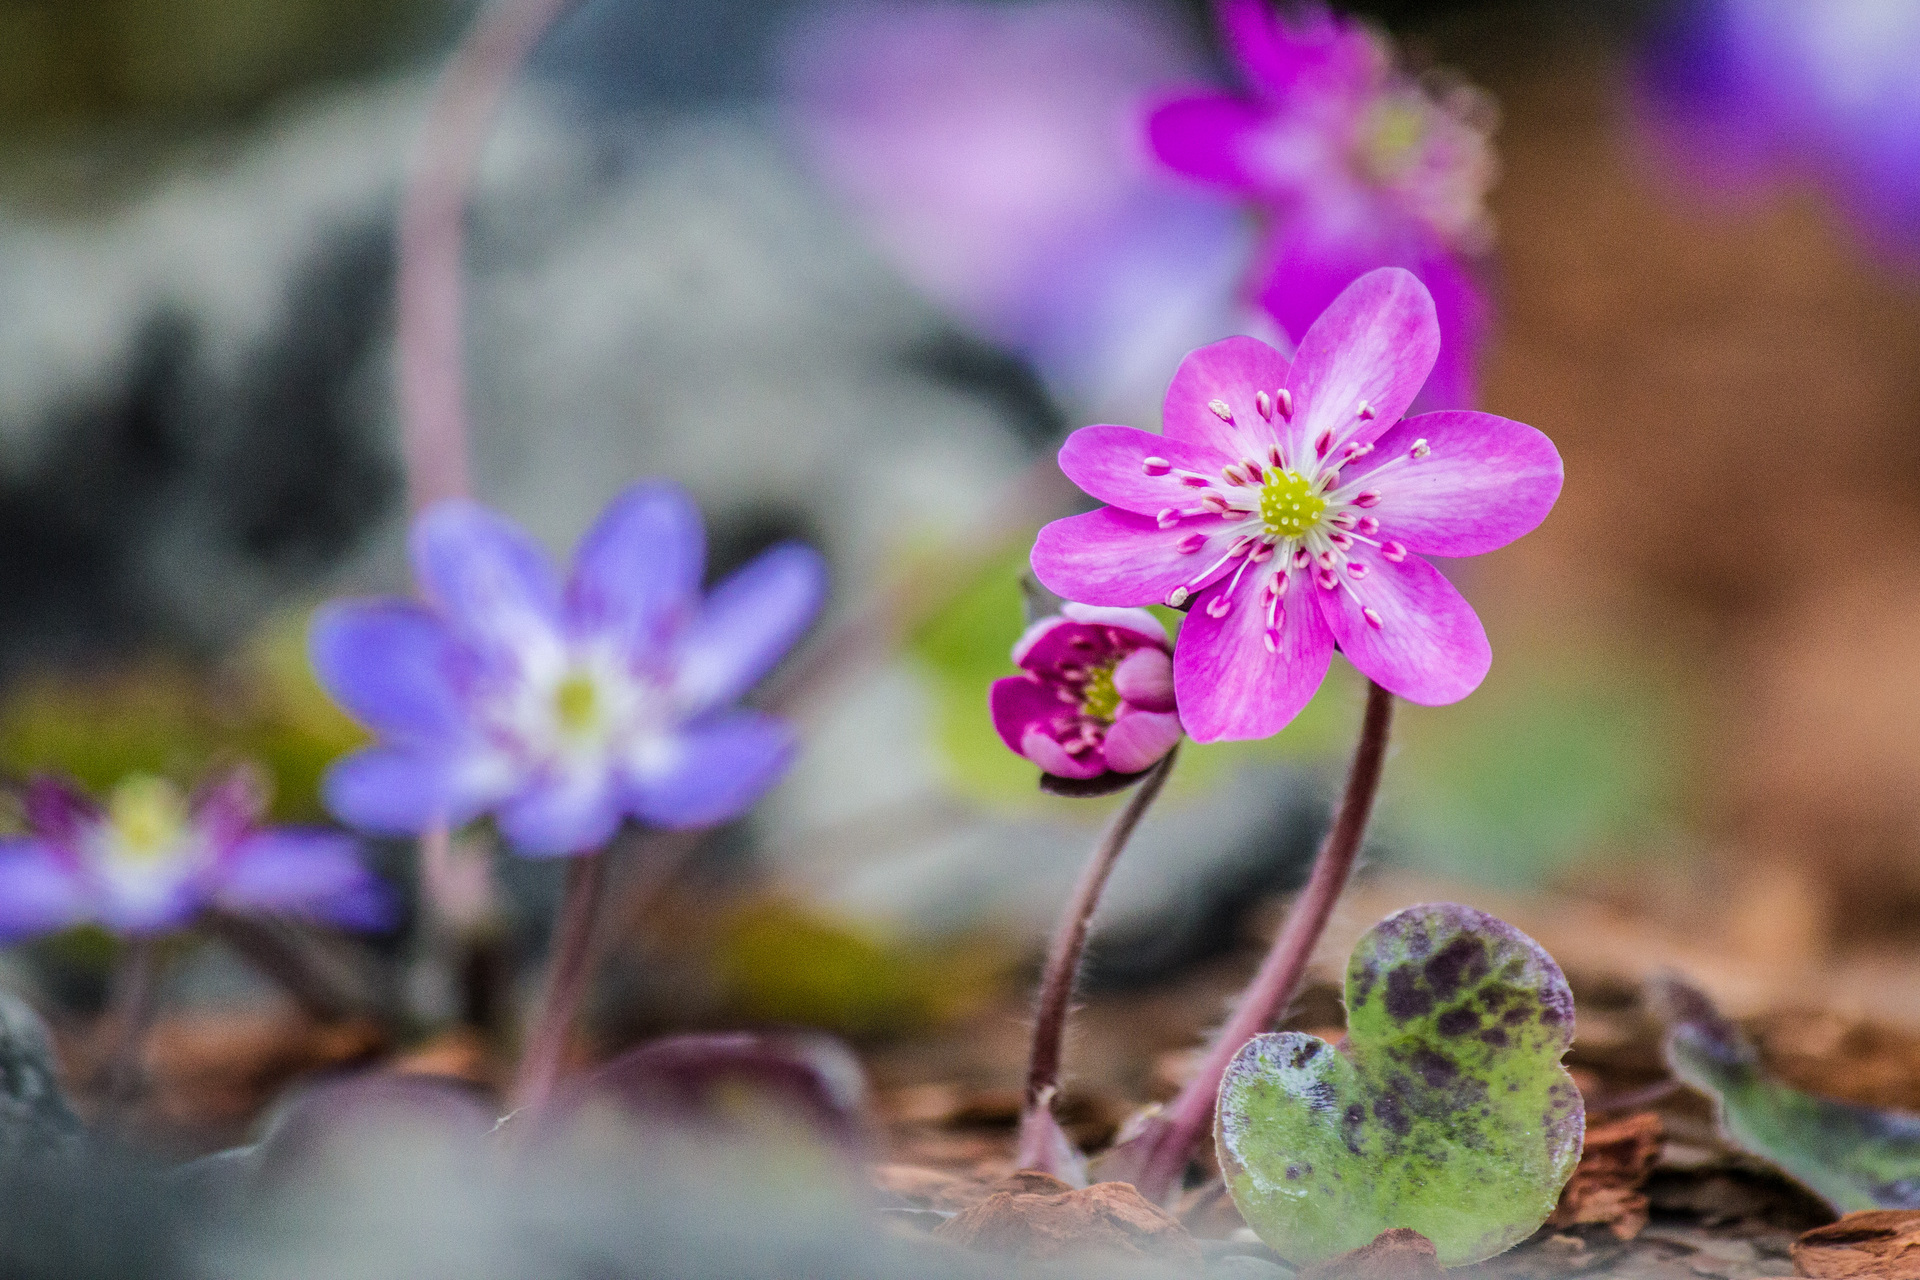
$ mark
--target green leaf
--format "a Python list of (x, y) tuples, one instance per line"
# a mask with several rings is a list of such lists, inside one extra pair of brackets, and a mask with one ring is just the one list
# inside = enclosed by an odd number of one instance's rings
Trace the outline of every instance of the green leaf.
[(1699, 991), (1673, 976), (1662, 976), (1653, 986), (1652, 997), (1668, 1024), (1664, 1053), (1677, 1077), (1713, 1098), (1722, 1131), (1736, 1146), (1768, 1162), (1828, 1202), (1838, 1214), (1864, 1210), (1920, 1208), (1920, 1115), (1846, 1103), (1793, 1089), (1765, 1072), (1753, 1043)]
[(1215, 1137), (1228, 1188), (1246, 1221), (1277, 1253), (1298, 1264), (1317, 1262), (1365, 1245), (1390, 1228), (1412, 1228), (1432, 1241), (1443, 1266), (1459, 1266), (1495, 1255), (1532, 1234), (1552, 1211), (1579, 1158), (1584, 1132), (1583, 1100), (1560, 1060), (1572, 1041), (1573, 996), (1556, 964), (1535, 942), (1495, 917), (1454, 903), (1409, 906), (1375, 925), (1357, 944), (1346, 973), (1348, 1038), (1336, 1046), (1300, 1032), (1257, 1036), (1239, 1051), (1222, 1082)]

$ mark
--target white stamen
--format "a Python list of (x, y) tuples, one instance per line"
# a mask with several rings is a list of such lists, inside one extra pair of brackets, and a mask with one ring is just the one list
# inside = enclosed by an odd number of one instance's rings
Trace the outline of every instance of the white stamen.
[(1223, 421), (1231, 424), (1234, 420), (1230, 406), (1222, 399), (1214, 399), (1209, 402), (1207, 407), (1218, 417)]
[(1384, 624), (1380, 615), (1370, 607), (1362, 607), (1362, 615), (1371, 627), (1377, 630), (1383, 629)]
[(1423, 459), (1431, 454), (1431, 448), (1426, 438), (1418, 438), (1409, 450), (1409, 456), (1415, 459)]
[(1191, 594), (1185, 586), (1176, 586), (1169, 593), (1166, 599), (1166, 606), (1174, 608), (1179, 608), (1185, 605)]
[(1167, 474), (1171, 469), (1171, 464), (1168, 460), (1155, 456), (1150, 456), (1142, 460), (1142, 471), (1149, 476), (1159, 476)]

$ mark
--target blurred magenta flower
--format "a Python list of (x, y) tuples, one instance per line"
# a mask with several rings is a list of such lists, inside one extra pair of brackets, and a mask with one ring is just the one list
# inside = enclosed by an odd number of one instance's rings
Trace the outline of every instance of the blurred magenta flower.
[(1308, 330), (1292, 363), (1255, 338), (1235, 337), (1193, 353), (1181, 364), (1166, 395), (1163, 435), (1108, 424), (1076, 430), (1060, 451), (1061, 469), (1082, 488), (1109, 506), (1045, 526), (1031, 555), (1037, 577), (1057, 594), (1101, 605), (1192, 605), (1174, 650), (1174, 680), (1181, 720), (1195, 741), (1265, 737), (1285, 727), (1318, 689), (1336, 643), (1357, 668), (1392, 693), (1425, 705), (1453, 702), (1475, 689), (1491, 664), (1488, 640), (1470, 605), (1422, 555), (1461, 557), (1492, 551), (1538, 526), (1560, 493), (1562, 464), (1550, 440), (1529, 426), (1477, 411), (1441, 411), (1401, 420), (1434, 365), (1441, 339), (1432, 298), (1414, 274), (1383, 267), (1349, 286)]
[(1147, 769), (1173, 748), (1183, 734), (1175, 706), (1171, 649), (1163, 625), (1143, 608), (1104, 608), (1067, 603), (1059, 615), (1034, 622), (1015, 645), (1012, 659), (1026, 674), (996, 680), (989, 695), (994, 726), (1008, 747), (1054, 777), (1089, 780), (1107, 773), (1134, 774)]
[(1137, 4), (1050, 0), (1036, 4), (933, 3), (847, 6), (823, 14), (796, 32), (789, 51), (792, 117), (809, 154), (907, 278), (985, 336), (1026, 355), (1057, 390), (1106, 402), (1158, 391), (1140, 377), (1196, 345), (1242, 328), (1238, 289), (1248, 256), (1248, 231), (1235, 207), (1162, 173), (1144, 144), (1142, 103), (1154, 87), (1195, 73), (1184, 37), (1161, 16)]
[(31, 834), (0, 841), (0, 939), (12, 940), (90, 922), (125, 935), (148, 935), (182, 927), (207, 908), (298, 914), (352, 928), (381, 928), (391, 920), (392, 902), (387, 890), (363, 865), (352, 837), (315, 829), (259, 826), (265, 798), (250, 773), (238, 770), (190, 799), (163, 778), (131, 775), (113, 789), (104, 808), (65, 784), (44, 778), (29, 785), (24, 801)]
[(1495, 175), (1489, 100), (1465, 84), (1418, 81), (1398, 68), (1385, 38), (1315, 2), (1277, 13), (1269, 0), (1218, 0), (1218, 12), (1230, 52), (1248, 88), (1245, 94), (1198, 93), (1166, 102), (1153, 113), (1148, 126), (1153, 149), (1172, 170), (1250, 201), (1264, 214), (1267, 237), (1257, 269), (1259, 301), (1288, 336), (1296, 341), (1347, 285), (1371, 269), (1390, 265), (1408, 268), (1421, 278), (1436, 301), (1442, 340), (1439, 362), (1421, 400), (1429, 408), (1464, 408), (1473, 402), (1475, 357), (1487, 309), (1466, 265), (1491, 239), (1484, 197)]
[(544, 551), (518, 526), (472, 501), (443, 501), (418, 517), (411, 540), (415, 572), (428, 604), (393, 599), (334, 603), (317, 613), (310, 636), (313, 664), (327, 692), (384, 740), (336, 763), (323, 784), (326, 803), (341, 820), (374, 833), (421, 833), (441, 823), (458, 826), (490, 811), (515, 849), (533, 857), (587, 853), (603, 846), (627, 815), (662, 828), (702, 826), (738, 817), (780, 777), (794, 752), (793, 733), (784, 721), (734, 704), (799, 638), (822, 602), (826, 571), (817, 552), (795, 543), (774, 547), (701, 598), (705, 550), (700, 514), (689, 496), (674, 484), (638, 483), (615, 499), (576, 549), (571, 576), (564, 584)]
[(1890, 251), (1920, 262), (1920, 33), (1920, 5), (1903, 0), (1688, 0), (1661, 23), (1643, 49), (1639, 79), (1655, 138), (1688, 170), (1706, 183), (1736, 189), (1798, 171), (1824, 176), (1874, 240)]

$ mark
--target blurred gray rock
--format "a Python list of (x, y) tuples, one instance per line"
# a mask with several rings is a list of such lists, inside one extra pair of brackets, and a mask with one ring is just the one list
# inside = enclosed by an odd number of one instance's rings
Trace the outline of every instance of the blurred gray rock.
[(83, 1141), (82, 1125), (69, 1106), (59, 1083), (50, 1037), (39, 1016), (21, 998), (0, 989), (0, 1164), (76, 1153)]

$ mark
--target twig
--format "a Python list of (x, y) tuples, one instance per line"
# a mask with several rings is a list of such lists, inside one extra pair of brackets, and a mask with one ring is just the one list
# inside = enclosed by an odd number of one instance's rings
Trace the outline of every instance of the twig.
[(1086, 864), (1051, 938), (1038, 993), (1016, 1165), (1060, 1176), (1055, 1157), (1058, 1141), (1050, 1106), (1058, 1087), (1066, 1025), (1092, 918), (1111, 873), (1133, 832), (1163, 788), (1179, 750), (1178, 744), (1141, 779), (1124, 808), (1116, 815)]
[(1307, 964), (1356, 861), (1379, 784), (1392, 717), (1392, 695), (1370, 681), (1362, 728), (1339, 811), (1314, 864), (1308, 883), (1292, 907), (1261, 966), (1194, 1073), (1171, 1103), (1132, 1140), (1112, 1153), (1102, 1173), (1133, 1182), (1145, 1197), (1159, 1203), (1176, 1187), (1201, 1136), (1210, 1128), (1221, 1079), (1234, 1055), (1253, 1036), (1270, 1027), (1299, 993)]

